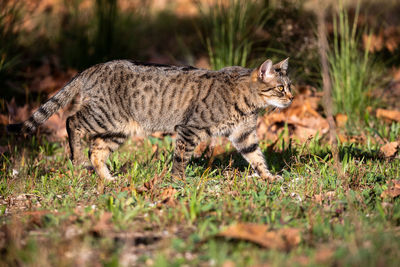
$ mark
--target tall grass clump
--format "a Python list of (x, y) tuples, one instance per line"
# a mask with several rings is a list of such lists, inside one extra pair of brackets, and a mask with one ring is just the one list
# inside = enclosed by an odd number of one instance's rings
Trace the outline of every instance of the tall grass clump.
[(266, 9), (258, 10), (260, 6), (257, 1), (249, 0), (233, 0), (225, 1), (219, 0), (214, 5), (208, 6), (207, 10), (201, 7), (201, 12), (206, 29), (202, 39), (206, 46), (211, 65), (213, 69), (219, 69), (228, 66), (245, 66), (247, 62), (252, 49), (253, 41), (252, 36), (257, 27), (262, 27), (266, 19)]
[(337, 15), (333, 21), (333, 45), (328, 54), (332, 84), (332, 91), (334, 103), (334, 114), (341, 113), (345, 114), (354, 121), (360, 118), (363, 118), (366, 113), (367, 108), (371, 103), (371, 99), (368, 95), (373, 86), (372, 79), (374, 75), (373, 62), (367, 46), (362, 52), (360, 42), (360, 34), (368, 34), (366, 29), (359, 29), (358, 24), (358, 20), (359, 8), (357, 7), (353, 23), (350, 24), (347, 12), (340, 3)]

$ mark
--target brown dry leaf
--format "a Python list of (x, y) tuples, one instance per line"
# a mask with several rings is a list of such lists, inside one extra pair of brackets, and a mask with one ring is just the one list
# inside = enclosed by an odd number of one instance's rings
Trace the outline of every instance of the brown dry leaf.
[(132, 189), (129, 187), (123, 187), (122, 189), (121, 187), (121, 192), (130, 192)]
[(4, 115), (5, 114), (0, 114), (0, 124), (5, 125), (7, 125), (9, 122), (8, 116)]
[(336, 123), (339, 128), (341, 128), (345, 127), (348, 119), (347, 115), (343, 114), (340, 114), (340, 113), (336, 115), (335, 120), (336, 118)]
[(100, 217), (96, 224), (92, 227), (91, 232), (92, 232), (98, 235), (101, 235), (108, 231), (112, 229), (113, 227), (111, 223), (112, 213), (110, 212), (104, 212)]
[(36, 68), (27, 75), (32, 76), (33, 80), (29, 86), (29, 90), (32, 92), (42, 92), (51, 93), (62, 88), (74, 75), (76, 75), (77, 71), (70, 69), (66, 71), (60, 71), (55, 65), (50, 63), (51, 62), (47, 62), (38, 68)]
[(154, 178), (149, 181), (144, 183), (144, 187), (148, 190), (152, 190), (154, 187), (158, 182), (160, 177), (157, 175), (155, 176), (154, 177)]
[(155, 154), (156, 153), (158, 149), (158, 145), (157, 144), (153, 144), (151, 150), (152, 150), (152, 154)]
[(55, 213), (47, 210), (38, 210), (36, 211), (29, 211), (23, 212), (23, 215), (26, 215), (30, 217), (29, 219), (29, 223), (32, 224), (39, 226), (43, 225), (42, 224), (42, 217), (48, 214)]
[(341, 143), (344, 143), (348, 141), (348, 137), (344, 135), (339, 133), (338, 136), (339, 139)]
[(293, 228), (285, 228), (273, 231), (269, 231), (269, 226), (260, 224), (248, 223), (240, 223), (230, 226), (217, 235), (223, 237), (249, 241), (257, 244), (265, 248), (271, 249), (288, 250), (296, 246), (300, 243), (300, 230)]
[(393, 68), (393, 80), (396, 81), (400, 81), (400, 68), (397, 69)]
[(400, 144), (398, 143), (400, 142), (394, 141), (396, 142), (391, 142), (387, 143), (383, 146), (380, 148), (380, 152), (386, 157), (393, 157), (396, 153)]
[(175, 196), (177, 192), (178, 191), (170, 186), (162, 191), (160, 195), (161, 203), (159, 204), (165, 204), (171, 206), (175, 206), (176, 202), (176, 200)]
[(383, 192), (382, 192), (381, 196), (382, 198), (387, 197), (395, 198), (399, 196), (400, 196), (400, 180), (392, 180), (390, 184), (388, 189)]
[(336, 194), (335, 191), (329, 191), (327, 192), (322, 193), (318, 194), (317, 194), (313, 196), (313, 200), (317, 202), (322, 203), (322, 201), (326, 200), (331, 201), (335, 198)]
[(258, 125), (257, 133), (260, 139), (276, 139), (284, 128), (285, 122), (288, 126), (289, 132), (289, 137), (297, 139), (301, 141), (305, 141), (318, 133), (323, 134), (327, 132), (329, 127), (327, 120), (320, 115), (317, 111), (321, 96), (315, 93), (315, 90), (310, 87), (304, 86), (298, 88), (299, 95), (298, 93), (293, 102), (289, 108), (275, 112), (271, 112), (263, 116), (263, 120), (259, 120)]
[(236, 266), (235, 262), (234, 262), (230, 260), (225, 260), (222, 265), (222, 267), (234, 267)]
[(315, 136), (317, 134), (318, 130), (312, 128), (304, 127), (300, 125), (297, 125), (294, 131), (294, 136), (296, 136), (299, 140), (304, 141), (310, 138), (311, 137)]
[(396, 110), (389, 110), (378, 108), (376, 112), (376, 115), (378, 118), (382, 118), (387, 120), (400, 122), (400, 111)]
[(212, 150), (212, 157), (215, 157), (225, 153), (226, 151), (224, 146), (219, 144), (215, 146), (214, 146)]
[(198, 146), (197, 145), (193, 153), (194, 157), (200, 157), (209, 146), (209, 142), (203, 141), (204, 142), (200, 142)]
[(57, 80), (52, 76), (48, 75), (49, 76), (45, 76), (42, 80), (41, 78), (37, 83), (36, 86), (32, 86), (31, 90), (35, 92), (51, 92), (57, 89), (59, 89)]
[(324, 264), (329, 263), (329, 262), (332, 258), (334, 254), (335, 250), (333, 248), (329, 247), (322, 247), (317, 250), (315, 256), (315, 261), (320, 264)]
[(166, 133), (158, 131), (157, 131), (153, 133), (152, 132), (151, 136), (159, 139), (163, 139), (164, 138), (164, 134)]
[(140, 193), (149, 192), (152, 197), (154, 197), (154, 191), (158, 191), (157, 190), (153, 190), (157, 188), (157, 186), (165, 175), (167, 171), (167, 167), (166, 169), (165, 167), (161, 174), (157, 174), (149, 181), (144, 183), (143, 186), (136, 188), (136, 192)]
[(66, 136), (67, 138), (66, 124), (66, 120), (63, 115), (62, 117), (63, 112), (59, 110), (59, 112), (52, 116), (44, 123), (42, 127), (46, 129), (46, 132), (48, 132), (50, 136), (49, 135), (49, 140), (54, 141), (63, 140)]
[(8, 122), (21, 122), (29, 118), (30, 114), (29, 108), (28, 105), (24, 105), (23, 107), (17, 107), (16, 103), (14, 98), (13, 98), (10, 103), (7, 103), (8, 115), (9, 113), (10, 121)]
[(364, 48), (366, 48), (368, 47), (370, 52), (373, 52), (382, 50), (383, 46), (383, 35), (381, 31), (379, 34), (380, 35), (370, 34), (372, 35), (363, 34), (363, 36), (362, 36)]
[(210, 168), (216, 157), (225, 153), (226, 151), (224, 147), (220, 144), (216, 144), (216, 145), (212, 147), (212, 153), (207, 165), (208, 168)]
[(205, 69), (211, 69), (208, 57), (203, 56), (199, 58), (195, 63), (195, 67)]

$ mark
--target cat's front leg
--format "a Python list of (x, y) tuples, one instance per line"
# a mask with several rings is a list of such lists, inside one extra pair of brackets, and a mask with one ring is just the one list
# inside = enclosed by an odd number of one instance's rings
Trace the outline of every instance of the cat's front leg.
[(232, 133), (229, 138), (235, 147), (248, 162), (261, 178), (270, 180), (271, 181), (276, 180), (277, 177), (271, 174), (268, 169), (265, 160), (264, 156), (258, 144), (258, 140), (256, 132), (256, 125), (242, 125), (236, 129)]

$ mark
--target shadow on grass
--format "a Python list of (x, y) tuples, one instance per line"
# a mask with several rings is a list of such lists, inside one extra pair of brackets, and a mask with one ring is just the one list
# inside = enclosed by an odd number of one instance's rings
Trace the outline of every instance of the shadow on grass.
[[(305, 164), (315, 159), (319, 159), (321, 163), (325, 162), (326, 163), (332, 159), (332, 153), (328, 147), (324, 146), (312, 149), (307, 148), (306, 151), (301, 151), (300, 147), (289, 144), (288, 146), (282, 149), (275, 149), (272, 145), (263, 150), (264, 156), (269, 169), (274, 173), (279, 173), (284, 169), (290, 169), (293, 164)], [(201, 157), (192, 159), (190, 163), (205, 168), (210, 167), (213, 169), (222, 169), (233, 168), (241, 171), (245, 171), (249, 168), (249, 164), (240, 153), (233, 149), (233, 150), (220, 154), (214, 158), (207, 156), (206, 150)], [(385, 161), (389, 160), (382, 156), (378, 150), (373, 150), (366, 148), (362, 148), (356, 147), (352, 144), (339, 147), (339, 154), (341, 162), (352, 160), (362, 160)]]
[[(193, 158), (190, 163), (191, 164), (203, 167), (205, 169), (209, 167), (212, 169), (236, 169), (242, 172), (247, 170), (249, 168), (249, 164), (239, 152), (234, 149), (218, 155), (219, 156), (213, 157), (207, 156), (209, 148), (207, 148), (200, 158)], [(280, 172), (285, 166), (289, 166), (293, 163), (298, 152), (295, 148), (289, 146), (289, 147), (281, 151), (276, 151), (272, 148), (268, 148), (262, 152), (264, 153), (265, 159), (270, 170), (274, 172)]]
[[(327, 163), (332, 157), (331, 152), (327, 146), (319, 146), (315, 148), (308, 147), (302, 150), (299, 146), (290, 144), (282, 149), (277, 149), (272, 145), (263, 150), (264, 155), (269, 169), (274, 173), (279, 173), (286, 169), (290, 169), (295, 164), (305, 164), (317, 158), (321, 163)], [(22, 153), (29, 162), (38, 157), (43, 153), (47, 156), (53, 156), (61, 146), (67, 146), (67, 143), (53, 142), (47, 141), (45, 137), (38, 137), (34, 136), (25, 138), (20, 136), (2, 135), (0, 139), (0, 146), (9, 148), (2, 152), (0, 159), (0, 163), (10, 164), (11, 161), (20, 159)], [(212, 158), (209, 146), (199, 158), (192, 158), (189, 164), (201, 167), (205, 170), (209, 167), (213, 170), (217, 169), (221, 170), (236, 169), (242, 172), (248, 170), (249, 164), (240, 153), (233, 149)], [(340, 161), (359, 160), (388, 161), (378, 151), (365, 148), (360, 148), (353, 145), (340, 146)], [(119, 174), (127, 174), (134, 161), (129, 161), (124, 163), (115, 171)], [(151, 167), (150, 161), (158, 161), (157, 157), (153, 159), (154, 154), (142, 167)], [(162, 153), (173, 153), (173, 151), (165, 151)], [(163, 163), (167, 165), (173, 164), (170, 162)]]

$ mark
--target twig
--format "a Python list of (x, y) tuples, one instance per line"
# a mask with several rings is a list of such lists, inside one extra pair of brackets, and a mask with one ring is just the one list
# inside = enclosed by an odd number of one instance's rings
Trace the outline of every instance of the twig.
[(339, 177), (343, 178), (342, 168), (340, 160), (337, 139), (336, 126), (335, 122), (333, 118), (332, 105), (332, 91), (327, 54), (328, 46), (325, 21), (326, 6), (325, 1), (319, 0), (318, 3), (317, 15), (318, 23), (318, 44), (321, 63), (322, 71), (323, 90), (323, 94), (324, 108), (327, 119), (329, 126), (329, 134), (332, 151), (333, 156), (335, 164), (334, 165)]

